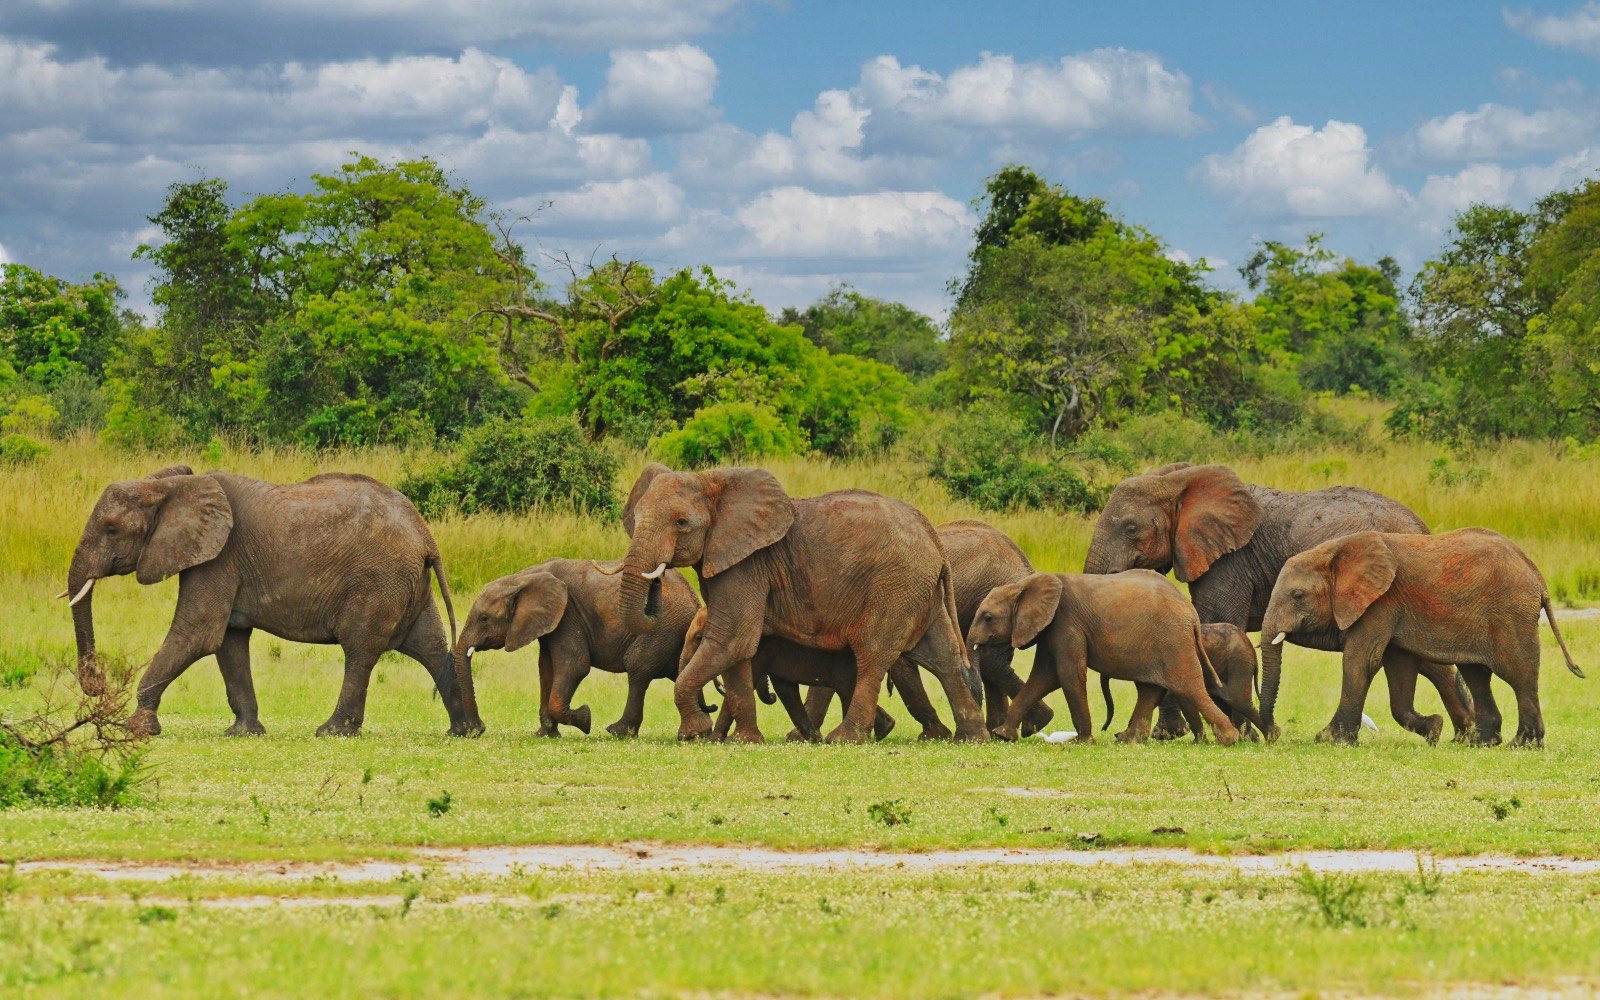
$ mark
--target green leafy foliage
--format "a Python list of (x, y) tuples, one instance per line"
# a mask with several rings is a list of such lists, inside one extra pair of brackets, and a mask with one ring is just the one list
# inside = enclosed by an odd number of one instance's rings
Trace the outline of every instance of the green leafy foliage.
[(608, 516), (619, 510), (614, 484), (617, 473), (617, 460), (601, 448), (586, 440), (574, 422), (548, 419), (516, 420), (500, 419), (483, 424), (464, 435), (456, 455), (441, 467), (405, 476), (396, 486), (428, 517), (454, 511), (520, 513), (542, 506)]
[(41, 442), (20, 433), (10, 433), (0, 436), (0, 464), (15, 465), (26, 465), (38, 462), (49, 453), (49, 447)]
[(47, 389), (76, 373), (86, 373), (98, 379), (123, 336), (128, 321), (118, 303), (124, 294), (114, 278), (98, 273), (79, 285), (45, 274), (22, 264), (0, 264), (0, 385), (10, 378), (22, 378)]
[(840, 286), (804, 310), (784, 309), (780, 323), (799, 326), (809, 340), (831, 352), (870, 358), (891, 366), (910, 377), (926, 377), (942, 368), (944, 351), (937, 325), (928, 317), (902, 304), (871, 297), (847, 286)]
[(759, 403), (730, 401), (716, 403), (699, 409), (681, 428), (663, 435), (652, 444), (652, 451), (663, 461), (677, 469), (732, 464), (756, 458), (797, 454), (804, 451), (805, 436), (769, 407)]
[(969, 501), (984, 510), (1005, 511), (1028, 509), (1048, 509), (1090, 512), (1101, 508), (1109, 489), (1095, 486), (1082, 473), (1061, 462), (1028, 457), (1037, 444), (1022, 420), (993, 408), (975, 408), (957, 416), (936, 441), (927, 468), (929, 475), (943, 483), (952, 496)]

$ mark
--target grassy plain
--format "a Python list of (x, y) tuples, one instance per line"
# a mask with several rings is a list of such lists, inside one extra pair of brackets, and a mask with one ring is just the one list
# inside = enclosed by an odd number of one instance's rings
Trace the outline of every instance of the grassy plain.
[[(864, 847), (1163, 845), (1226, 852), (1359, 847), (1600, 857), (1600, 682), (1571, 678), (1546, 632), (1544, 702), (1549, 733), (1545, 752), (1425, 745), (1390, 722), (1381, 680), (1367, 707), (1382, 729), (1353, 750), (1311, 743), (1332, 710), (1338, 685), (1335, 657), (1291, 649), (1280, 710), (1287, 737), (1275, 746), (1095, 745), (920, 745), (908, 719), (884, 747), (678, 746), (668, 691), (652, 692), (642, 740), (619, 744), (600, 730), (622, 707), (621, 679), (596, 672), (578, 694), (593, 707), (598, 736), (537, 739), (533, 650), (478, 657), (479, 693), (489, 733), (474, 742), (444, 737), (445, 717), (415, 663), (386, 657), (374, 679), (365, 736), (349, 741), (314, 739), (339, 686), (337, 652), (258, 636), (252, 648), (266, 738), (231, 741), (218, 735), (230, 719), (213, 663), (201, 661), (169, 690), (143, 802), (125, 810), (16, 809), (0, 812), (0, 858), (337, 859), (402, 856), (414, 846), (656, 841)], [(1356, 894), (1368, 915), (1336, 927), (1315, 913), (1314, 891), (1287, 879), (1159, 868), (798, 874), (542, 874), (507, 880), (430, 881), (412, 906), (229, 910), (207, 900), (262, 889), (222, 882), (168, 890), (20, 875), (0, 887), (0, 993), (91, 995), (113, 982), (135, 994), (305, 995), (802, 993), (886, 995), (1282, 989), (1423, 990), (1454, 982), (1587, 985), (1600, 977), (1600, 881), (1588, 876), (1451, 875), (1430, 895), (1393, 876), (1362, 876)], [(1439, 448), (1390, 442), (1372, 449), (1233, 456), (1244, 478), (1299, 489), (1335, 483), (1363, 484), (1407, 502), (1439, 529), (1478, 524), (1508, 533), (1540, 563), (1560, 600), (1600, 599), (1600, 462), (1525, 443), (1450, 458), (1450, 470), (1483, 469), (1449, 484), (1429, 475)], [(70, 616), (54, 599), (85, 515), (103, 485), (177, 460), (285, 481), (336, 468), (394, 480), (415, 457), (400, 452), (130, 455), (79, 441), (59, 443), (41, 465), (0, 472), (0, 714), (24, 712), (71, 649)], [(615, 556), (627, 544), (620, 526), (585, 517), (451, 518), (434, 525), (461, 613), (485, 580), (550, 556)], [(909, 498), (937, 521), (978, 515), (901, 458), (851, 463), (781, 460), (768, 463), (794, 495), (858, 485)], [(125, 577), (96, 588), (101, 649), (142, 663), (156, 648), (171, 616), (176, 582), (146, 588)], [(1041, 569), (1078, 568), (1093, 522), (1073, 515), (982, 515), (1013, 535)], [(1600, 669), (1600, 621), (1570, 620), (1564, 627), (1579, 663)], [(788, 727), (776, 706), (762, 709), (768, 739), (780, 740)], [(466, 892), (515, 898), (466, 907), (447, 904)], [(405, 896), (413, 886), (370, 885), (359, 892)], [(140, 891), (184, 896), (160, 905), (133, 899)], [(451, 807), (439, 816), (427, 806), (448, 791)], [(1431, 690), (1418, 692), (1425, 711), (1439, 710)], [(297, 894), (357, 891), (303, 885)], [(885, 826), (883, 805), (909, 821)], [(1118, 691), (1124, 719), (1132, 690)]]

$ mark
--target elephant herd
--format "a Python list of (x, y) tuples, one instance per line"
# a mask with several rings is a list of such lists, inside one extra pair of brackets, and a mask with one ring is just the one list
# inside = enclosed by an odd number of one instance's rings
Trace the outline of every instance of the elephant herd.
[[(381, 653), (395, 649), (427, 667), (457, 736), (483, 732), (471, 673), (475, 653), (539, 644), (539, 734), (555, 736), (563, 725), (590, 732), (590, 709), (572, 702), (591, 668), (626, 674), (628, 699), (610, 734), (637, 736), (650, 682), (672, 680), (680, 737), (762, 741), (755, 701), (781, 701), (794, 725), (789, 738), (815, 740), (835, 694), (844, 713), (829, 742), (880, 740), (896, 723), (878, 704), (886, 680), (928, 738), (1013, 740), (1046, 727), (1053, 717), (1044, 696), (1062, 690), (1078, 742), (1092, 742), (1087, 670), (1099, 671), (1110, 727), (1112, 678), (1133, 682), (1138, 696), (1123, 741), (1212, 733), (1222, 745), (1246, 735), (1274, 740), (1283, 642), (1344, 653), (1340, 705), (1319, 738), (1353, 744), (1370, 684), (1383, 669), (1396, 722), (1435, 743), (1444, 719), (1418, 715), (1413, 701), (1419, 673), (1437, 688), (1459, 741), (1497, 745), (1502, 727), (1489, 676), (1505, 680), (1518, 700), (1517, 744), (1543, 745), (1537, 627), (1543, 611), (1572, 673), (1582, 676), (1555, 624), (1543, 576), (1506, 537), (1473, 527), (1436, 535), (1405, 505), (1358, 487), (1289, 492), (1244, 482), (1227, 466), (1176, 463), (1122, 481), (1098, 518), (1082, 574), (1037, 572), (1018, 546), (995, 527), (971, 519), (935, 526), (911, 504), (862, 489), (792, 498), (769, 471), (752, 467), (679, 472), (651, 463), (633, 485), (622, 516), (631, 544), (620, 560), (552, 559), (487, 583), (458, 629), (438, 547), (415, 508), (398, 492), (366, 476), (332, 473), (288, 486), (176, 466), (106, 488), (90, 514), (67, 573), (81, 684), (92, 695), (104, 684), (95, 649), (91, 594), (98, 579), (134, 572), (142, 584), (180, 577), (173, 625), (140, 681), (130, 730), (156, 735), (161, 694), (193, 661), (215, 654), (235, 718), (228, 735), (261, 734), (248, 645), (255, 628), (289, 640), (341, 646), (344, 684), (320, 735), (359, 734), (371, 672)], [(928, 698), (918, 667), (936, 678), (955, 718), (953, 734)], [(1026, 683), (1011, 668), (1014, 650), (1035, 648)], [(704, 690), (713, 683), (725, 694), (715, 719)], [(436, 580), (450, 621), (448, 636), (431, 593)], [(1262, 632), (1258, 708), (1256, 650), (1245, 633)], [(699, 595), (679, 569), (694, 568)]]

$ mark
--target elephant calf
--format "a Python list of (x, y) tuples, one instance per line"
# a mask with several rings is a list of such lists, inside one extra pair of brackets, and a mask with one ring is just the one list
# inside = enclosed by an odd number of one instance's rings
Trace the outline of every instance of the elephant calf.
[(96, 658), (91, 592), (100, 578), (135, 573), (140, 583), (153, 584), (176, 574), (180, 583), (172, 626), (139, 683), (136, 711), (127, 724), (132, 732), (159, 734), (158, 709), (164, 690), (197, 659), (215, 654), (236, 719), (227, 735), (261, 734), (249, 657), (249, 638), (255, 628), (292, 641), (342, 646), (345, 678), (333, 714), (317, 730), (318, 735), (355, 735), (362, 729), (370, 674), (383, 651), (396, 650), (424, 664), (434, 680), (455, 735), (476, 735), (484, 730), (475, 708), (464, 706), (450, 663), (449, 641), (430, 592), (430, 572), (437, 578), (453, 628), (455, 624), (438, 548), (414, 506), (399, 492), (366, 476), (330, 472), (296, 484), (274, 484), (223, 472), (196, 475), (186, 466), (170, 466), (141, 479), (108, 485), (90, 514), (68, 570), (68, 585), (78, 648), (80, 684), (93, 695), (102, 682)]
[(1278, 670), (1283, 641), (1299, 633), (1318, 633), (1336, 627), (1343, 635), (1343, 688), (1335, 717), (1317, 738), (1355, 744), (1363, 705), (1376, 671), (1393, 651), (1433, 662), (1456, 663), (1470, 689), (1476, 716), (1470, 741), (1481, 746), (1500, 743), (1501, 719), (1490, 687), (1491, 673), (1511, 686), (1518, 703), (1518, 730), (1512, 744), (1542, 746), (1545, 733), (1538, 696), (1540, 653), (1537, 628), (1542, 608), (1572, 674), (1585, 676), (1572, 659), (1554, 618), (1544, 578), (1526, 554), (1506, 537), (1486, 529), (1468, 528), (1431, 536), (1364, 531), (1329, 541), (1287, 560), (1278, 578), (1264, 616), (1263, 636), (1273, 636), (1263, 648), (1264, 669)]
[[(1268, 730), (1255, 707), (1254, 692), (1258, 677), (1257, 653), (1247, 634), (1237, 627), (1226, 623), (1208, 623), (1201, 626), (1202, 644), (1206, 659), (1212, 667), (1220, 687), (1212, 692), (1213, 700), (1219, 702), (1243, 736), (1258, 742), (1264, 734), (1269, 741), (1277, 739), (1278, 732), (1275, 726)], [(1101, 682), (1106, 708), (1106, 720), (1102, 727), (1102, 732), (1111, 726), (1115, 712), (1109, 676), (1102, 674)]]
[(1034, 573), (1020, 581), (995, 588), (981, 604), (966, 640), (976, 649), (1005, 642), (1018, 649), (1037, 644), (1034, 669), (994, 735), (1013, 741), (1026, 714), (1041, 698), (1059, 686), (1065, 694), (1078, 742), (1094, 742), (1086, 689), (1086, 670), (1091, 667), (1110, 677), (1136, 682), (1139, 694), (1129, 727), (1116, 738), (1125, 742), (1142, 742), (1149, 734), (1152, 714), (1164, 691), (1175, 695), (1199, 742), (1203, 737), (1202, 716), (1223, 746), (1238, 742), (1239, 731), (1208, 695), (1208, 671), (1197, 612), (1175, 585), (1159, 574), (1145, 569), (1106, 575)]
[(475, 694), (470, 665), (475, 653), (499, 648), (511, 653), (539, 639), (540, 736), (559, 736), (559, 725), (573, 726), (586, 734), (591, 731), (590, 707), (570, 707), (577, 687), (593, 667), (628, 675), (628, 696), (622, 716), (606, 729), (619, 738), (637, 736), (642, 722), (645, 695), (651, 680), (676, 678), (686, 631), (700, 604), (688, 581), (676, 569), (662, 575), (660, 612), (651, 630), (636, 634), (623, 628), (619, 606), (622, 578), (603, 571), (590, 560), (552, 559), (488, 583), (476, 600), (455, 645), (454, 658), (457, 678), (467, 705), (475, 711)]

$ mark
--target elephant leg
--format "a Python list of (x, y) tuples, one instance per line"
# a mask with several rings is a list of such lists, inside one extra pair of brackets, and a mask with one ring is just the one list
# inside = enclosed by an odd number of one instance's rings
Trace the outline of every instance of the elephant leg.
[[(986, 696), (999, 706), (999, 713), (990, 713), (990, 708), (986, 704), (986, 712), (1002, 723), (1009, 700), (1014, 698), (1024, 684), (1011, 665), (1016, 650), (1006, 646), (997, 648), (987, 647), (979, 651), (980, 672), (984, 679)], [(1020, 730), (1021, 736), (1027, 736), (1045, 729), (1053, 719), (1055, 712), (1041, 701), (1030, 712)]]
[(163, 693), (170, 684), (197, 660), (219, 650), (226, 635), (225, 624), (214, 639), (198, 639), (191, 635), (170, 632), (140, 680), (137, 693), (137, 711), (127, 720), (126, 727), (131, 733), (142, 735), (160, 735), (161, 729), (158, 718), (158, 709)]
[(859, 648), (854, 650), (857, 666), (855, 686), (847, 703), (841, 723), (828, 734), (827, 743), (864, 743), (870, 738), (875, 721), (879, 694), (885, 676), (900, 655), (892, 650)]
[(726, 740), (734, 724), (736, 693), (726, 692), (721, 706), (716, 716), (711, 733), (711, 738), (719, 742)]
[(1419, 660), (1410, 653), (1392, 647), (1383, 654), (1384, 670), (1389, 691), (1391, 715), (1401, 727), (1423, 737), (1431, 745), (1436, 744), (1442, 732), (1444, 718), (1437, 715), (1423, 717), (1415, 709), (1415, 691)]
[(1152, 738), (1159, 740), (1177, 739), (1189, 734), (1191, 727), (1186, 720), (1179, 700), (1169, 692), (1161, 698), (1157, 722), (1151, 734)]
[(1511, 745), (1515, 747), (1543, 747), (1545, 732), (1539, 698), (1539, 676), (1540, 650), (1536, 634), (1515, 645), (1522, 647), (1506, 650), (1493, 666), (1494, 672), (1510, 685), (1516, 698), (1518, 710), (1518, 728)]
[(1228, 698), (1232, 710), (1229, 714), (1229, 720), (1242, 735), (1254, 742), (1259, 742), (1266, 732), (1264, 722), (1253, 699), (1250, 678), (1241, 678), (1242, 682), (1233, 686), (1231, 690), (1224, 690), (1224, 696)]
[(919, 739), (926, 740), (950, 740), (953, 734), (940, 718), (936, 708), (928, 696), (919, 671), (915, 664), (903, 658), (889, 669), (888, 675), (913, 719), (923, 727)]
[(548, 708), (552, 696), (554, 684), (554, 674), (553, 657), (548, 643), (540, 640), (538, 665), (539, 675), (539, 727), (537, 734), (544, 737), (555, 738), (560, 736), (559, 729)]
[(1416, 671), (1430, 681), (1436, 689), (1453, 728), (1453, 742), (1467, 743), (1475, 726), (1472, 699), (1459, 672), (1453, 665), (1418, 659), (1416, 663)]
[(835, 694), (835, 688), (819, 685), (813, 685), (809, 688), (805, 701), (805, 709), (812, 728), (820, 731), (822, 725), (826, 719), (827, 713)]
[(437, 611), (430, 603), (418, 617), (398, 648), (400, 653), (418, 662), (427, 670), (444, 705), (450, 722), (449, 733), (455, 736), (477, 736), (484, 732), (484, 725), (476, 715), (469, 718), (466, 713), (461, 691), (458, 685), (447, 634)]
[[(714, 728), (712, 719), (701, 707), (704, 687), (715, 678), (724, 674), (740, 660), (747, 662), (755, 652), (755, 643), (749, 643), (749, 649), (734, 652), (708, 642), (703, 642), (681, 670), (674, 684), (674, 702), (680, 714), (679, 740), (701, 739), (711, 736)], [(724, 702), (724, 709), (734, 699), (734, 686), (730, 684)], [(749, 695), (754, 699), (753, 683)]]
[(652, 679), (641, 668), (628, 672), (628, 690), (626, 702), (621, 717), (615, 722), (607, 727), (607, 731), (617, 738), (636, 738), (642, 725), (644, 705), (649, 685)]
[(785, 709), (794, 727), (788, 737), (790, 741), (818, 742), (821, 738), (821, 732), (812, 722), (806, 708), (806, 704), (799, 691), (799, 685), (793, 682), (775, 677), (770, 677), (771, 684), (778, 699)]
[(1020, 726), (1028, 710), (1048, 694), (1059, 686), (1059, 679), (1053, 663), (1040, 651), (1036, 656), (1034, 667), (1028, 678), (1008, 707), (1006, 716), (1000, 727), (993, 732), (996, 737), (1011, 742), (1017, 741)]
[(265, 731), (258, 718), (258, 706), (253, 684), (249, 654), (250, 629), (235, 629), (229, 628), (215, 656), (223, 679), (229, 705), (235, 716), (235, 722), (223, 732), (225, 736), (264, 735)]
[(371, 674), (383, 650), (360, 647), (345, 647), (344, 679), (336, 706), (331, 716), (316, 731), (317, 736), (356, 736), (360, 734), (364, 721), (365, 705)]
[(1137, 697), (1132, 716), (1127, 728), (1115, 736), (1118, 741), (1126, 743), (1143, 743), (1149, 737), (1152, 715), (1166, 690), (1159, 685), (1136, 681)]
[(569, 657), (562, 651), (558, 650), (554, 658), (555, 674), (548, 710), (555, 723), (574, 727), (587, 735), (591, 727), (591, 716), (589, 706), (585, 705), (573, 710), (571, 702), (579, 685), (590, 672), (587, 653), (575, 659)]
[[(764, 743), (764, 737), (759, 728), (757, 702), (753, 681), (753, 669), (750, 660), (743, 660), (733, 665), (725, 675), (727, 692), (726, 701), (733, 706), (733, 728), (727, 737), (735, 742)], [(789, 689), (797, 695), (797, 690), (791, 685)]]
[(1459, 664), (1458, 668), (1471, 694), (1475, 712), (1475, 731), (1470, 743), (1476, 746), (1494, 746), (1500, 744), (1502, 719), (1492, 691), (1490, 681), (1491, 676), (1489, 668), (1480, 664)]
[(977, 700), (982, 697), (981, 677), (967, 659), (965, 643), (954, 620), (941, 607), (927, 630), (915, 646), (904, 654), (906, 659), (927, 669), (939, 679), (955, 720), (956, 740), (961, 741), (982, 742), (989, 738)]
[(1193, 703), (1179, 700), (1180, 713), (1186, 724), (1186, 731), (1193, 734), (1196, 742), (1204, 742), (1204, 718)]
[(1318, 742), (1331, 741), (1339, 744), (1354, 745), (1358, 739), (1362, 712), (1371, 684), (1382, 661), (1382, 656), (1389, 639), (1389, 635), (1376, 636), (1369, 632), (1358, 634), (1362, 622), (1358, 621), (1356, 628), (1346, 635), (1343, 657), (1343, 676), (1340, 701), (1331, 723), (1317, 736)]

